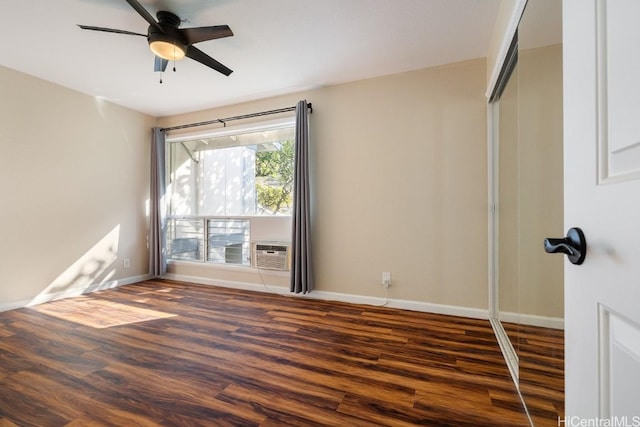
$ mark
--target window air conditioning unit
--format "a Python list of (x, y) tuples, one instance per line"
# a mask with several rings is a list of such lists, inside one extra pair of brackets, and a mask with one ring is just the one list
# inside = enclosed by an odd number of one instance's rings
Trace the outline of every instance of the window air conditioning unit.
[(252, 261), (253, 266), (260, 269), (283, 270), (283, 271), (290, 270), (290, 252), (288, 243), (280, 242), (253, 242)]

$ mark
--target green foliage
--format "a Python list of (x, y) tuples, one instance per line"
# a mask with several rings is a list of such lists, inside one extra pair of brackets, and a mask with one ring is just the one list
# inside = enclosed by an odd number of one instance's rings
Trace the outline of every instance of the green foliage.
[(275, 214), (280, 211), (281, 208), (285, 206), (290, 206), (292, 199), (291, 191), (287, 192), (283, 188), (257, 184), (256, 188), (257, 192), (258, 202), (261, 207), (267, 208)]
[(279, 213), (283, 208), (291, 206), (292, 200), (294, 165), (294, 142), (290, 140), (281, 142), (281, 150), (265, 151), (257, 153), (256, 158), (256, 176), (259, 181), (256, 185), (257, 196), (259, 206), (264, 209), (270, 211), (274, 214)]

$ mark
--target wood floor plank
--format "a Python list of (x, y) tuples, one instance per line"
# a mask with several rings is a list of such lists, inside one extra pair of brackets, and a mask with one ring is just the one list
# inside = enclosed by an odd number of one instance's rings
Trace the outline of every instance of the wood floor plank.
[(489, 404), (481, 404), (489, 395), (488, 389), (481, 386), (473, 389), (441, 383), (441, 390), (433, 391), (428, 394), (418, 393), (415, 407), (428, 413), (429, 417), (442, 421), (442, 425), (469, 426), (525, 426), (529, 425), (526, 415), (513, 409), (520, 407), (519, 397), (511, 395), (510, 399), (505, 402), (498, 399), (489, 398)]
[(21, 357), (35, 364), (39, 364), (47, 366), (51, 366), (63, 372), (80, 377), (88, 374), (103, 367), (103, 364), (70, 349), (60, 342), (44, 342), (36, 341), (33, 337), (22, 334), (16, 334), (12, 338), (0, 340), (0, 353)]
[[(256, 426), (487, 426), (498, 425), (527, 426), (526, 417), (488, 321), (386, 308), (300, 298), (160, 280), (151, 280), (83, 296), (110, 315), (107, 307), (119, 307), (112, 322), (123, 324), (100, 329), (72, 322), (85, 315), (73, 312), (73, 304), (63, 305), (70, 311), (53, 317), (33, 309), (21, 309), (0, 313), (0, 426), (119, 426), (123, 425)], [(552, 420), (559, 397), (554, 389), (545, 389), (545, 376), (559, 380), (554, 359), (543, 356), (529, 360), (535, 378), (528, 383), (535, 398), (533, 416), (542, 423)], [(536, 338), (535, 329), (526, 329), (523, 345), (553, 349), (559, 344), (557, 336)], [(155, 312), (165, 313), (173, 317), (151, 319), (126, 314)]]
[(304, 397), (304, 393), (275, 394), (266, 389), (248, 387), (232, 384), (222, 392), (220, 398), (233, 402), (243, 402), (259, 408), (268, 416), (278, 419), (282, 422), (295, 418), (299, 420), (296, 424), (306, 424), (332, 426), (359, 425), (357, 418), (345, 417), (336, 412), (337, 407), (329, 408), (316, 404), (317, 401), (307, 401)]
[(46, 370), (33, 370), (28, 372), (24, 371), (12, 376), (10, 385), (13, 390), (20, 390), (21, 394), (28, 395), (31, 401), (46, 402), (47, 409), (62, 419), (69, 420), (74, 420), (91, 413), (95, 420), (110, 425), (126, 425), (155, 426), (159, 424), (151, 418), (141, 414), (132, 405), (127, 409), (120, 407), (112, 408), (107, 402), (93, 398), (95, 391), (88, 387), (81, 387), (87, 383), (64, 380), (59, 376), (53, 375)]

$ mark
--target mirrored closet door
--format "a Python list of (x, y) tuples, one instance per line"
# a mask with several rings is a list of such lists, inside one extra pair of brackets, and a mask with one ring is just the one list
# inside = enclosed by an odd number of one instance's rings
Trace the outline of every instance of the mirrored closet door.
[(494, 322), (512, 373), (534, 425), (537, 418), (555, 418), (553, 413), (564, 417), (563, 338), (563, 258), (545, 254), (542, 243), (545, 237), (565, 234), (563, 222), (562, 81), (561, 2), (554, 0), (528, 0), (512, 48), (503, 68), (502, 80), (492, 100), (494, 129), (493, 162), (495, 216), (494, 221), (494, 305), (497, 309)]

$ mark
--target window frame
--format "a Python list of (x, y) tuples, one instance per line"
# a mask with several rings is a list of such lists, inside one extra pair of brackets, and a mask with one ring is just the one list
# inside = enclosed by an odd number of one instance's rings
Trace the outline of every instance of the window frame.
[[(181, 133), (176, 135), (166, 135), (166, 163), (167, 187), (173, 184), (169, 182), (170, 170), (170, 144), (185, 142), (197, 139), (203, 139), (237, 135), (241, 134), (295, 127), (295, 115), (281, 118), (254, 122), (233, 126), (226, 126), (222, 128), (210, 129), (202, 131)], [(169, 211), (171, 207), (170, 201), (167, 199), (167, 224), (173, 220), (193, 220), (204, 221), (204, 251), (201, 255), (201, 259), (172, 258), (167, 253), (167, 260), (171, 262), (184, 262), (195, 263), (219, 267), (242, 268), (253, 268), (252, 261), (249, 265), (224, 262), (214, 262), (207, 259), (207, 225), (210, 220), (226, 220), (247, 221), (249, 225), (249, 237), (250, 247), (255, 240), (253, 236), (254, 231), (252, 218), (260, 218), (269, 221), (269, 218), (280, 221), (284, 218), (291, 218), (291, 214), (267, 215), (172, 215)], [(169, 226), (165, 231), (165, 238), (169, 240)]]

